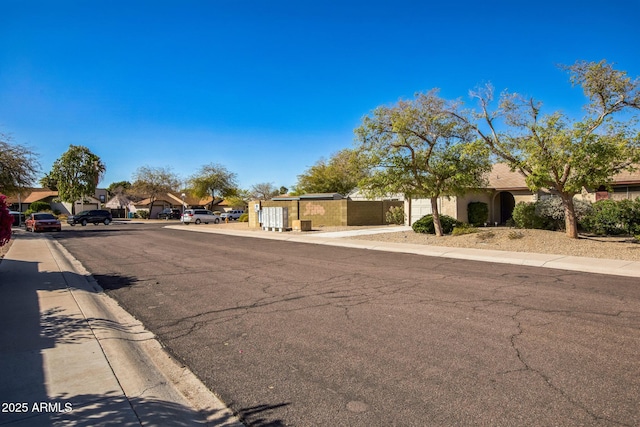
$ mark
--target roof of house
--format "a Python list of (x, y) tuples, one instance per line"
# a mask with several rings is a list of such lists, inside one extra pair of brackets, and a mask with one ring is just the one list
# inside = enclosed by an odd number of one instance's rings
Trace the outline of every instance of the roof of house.
[[(165, 202), (173, 206), (176, 205), (182, 205), (182, 195), (173, 192), (159, 194), (154, 201), (154, 205), (159, 202)], [(188, 206), (204, 206), (211, 203), (212, 197), (198, 198), (186, 192), (184, 202)], [(148, 205), (152, 202), (150, 198), (146, 198), (135, 203), (136, 206), (143, 206)], [(224, 200), (220, 199), (214, 205), (227, 206), (227, 204)]]
[[(58, 197), (58, 191), (45, 188), (27, 188), (22, 190), (20, 194), (21, 196), (20, 201), (17, 194), (7, 197), (8, 204), (12, 204), (20, 202), (28, 204), (34, 202), (43, 200), (49, 197)], [(93, 201), (91, 202), (98, 202), (100, 201), (93, 196), (88, 195), (84, 197)]]
[(31, 203), (42, 200), (49, 197), (57, 197), (59, 192), (47, 189), (33, 189), (30, 194), (29, 194), (21, 201), (24, 203)]
[(498, 190), (504, 190), (527, 189), (525, 177), (520, 171), (512, 171), (509, 165), (505, 163), (495, 163), (488, 177), (488, 183), (487, 188), (490, 188)]
[(120, 209), (135, 203), (129, 199), (126, 195), (122, 194), (117, 194), (105, 203), (105, 208), (116, 209)]
[[(512, 171), (509, 165), (505, 163), (495, 163), (489, 175), (487, 188), (495, 189), (499, 191), (510, 190), (527, 189), (525, 178), (523, 174), (517, 170)], [(640, 185), (640, 169), (632, 172), (628, 171), (623, 171), (613, 176), (611, 183), (615, 185)]]
[(614, 176), (612, 180), (614, 184), (620, 185), (631, 184), (636, 185), (640, 185), (640, 164), (637, 170), (632, 172), (628, 171), (624, 171), (620, 172)]

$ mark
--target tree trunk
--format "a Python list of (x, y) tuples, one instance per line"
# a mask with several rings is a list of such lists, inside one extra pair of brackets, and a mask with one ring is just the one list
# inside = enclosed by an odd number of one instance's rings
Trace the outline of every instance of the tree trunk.
[(438, 209), (438, 202), (437, 204), (438, 198), (436, 197), (432, 197), (430, 198), (432, 209), (432, 213), (435, 232), (436, 236), (441, 237), (444, 235), (442, 227), (440, 220), (440, 215)]
[(562, 193), (561, 196), (563, 202), (565, 214), (565, 226), (567, 237), (578, 239), (578, 226), (576, 218), (574, 205), (573, 198), (573, 194)]

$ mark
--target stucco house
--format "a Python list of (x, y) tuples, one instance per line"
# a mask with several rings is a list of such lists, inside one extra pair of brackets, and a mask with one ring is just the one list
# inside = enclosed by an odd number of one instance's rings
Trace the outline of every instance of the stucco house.
[[(213, 197), (197, 198), (190, 194), (185, 193), (184, 203), (181, 194), (173, 192), (159, 194), (154, 201), (150, 218), (157, 218), (158, 213), (167, 208), (185, 209), (194, 208), (209, 208)], [(151, 198), (146, 198), (136, 202), (130, 208), (130, 212), (136, 212), (140, 210), (144, 210), (148, 211), (151, 207)], [(219, 199), (214, 204), (211, 211), (224, 212), (234, 209), (225, 200)]]
[[(22, 191), (18, 194), (8, 196), (8, 201), (11, 210), (23, 212), (27, 211), (32, 203), (39, 201), (49, 203), (53, 211), (58, 211), (62, 214), (66, 215), (70, 215), (72, 211), (72, 203), (63, 202), (58, 199), (58, 191), (42, 188), (29, 188)], [(107, 193), (106, 189), (96, 189), (94, 196), (85, 196), (83, 200), (79, 200), (75, 202), (75, 212), (79, 212), (83, 210), (92, 209), (99, 209), (102, 203), (106, 202)]]
[[(497, 163), (493, 167), (488, 177), (487, 187), (473, 191), (461, 196), (439, 197), (438, 202), (439, 212), (464, 222), (468, 221), (467, 210), (468, 204), (472, 202), (482, 202), (487, 203), (489, 210), (488, 223), (493, 224), (504, 224), (512, 215), (515, 205), (520, 202), (532, 202), (541, 197), (545, 197), (551, 194), (545, 190), (534, 193), (526, 186), (525, 177), (518, 171), (513, 171), (506, 163)], [(596, 189), (583, 189), (582, 193), (576, 196), (593, 202), (604, 199), (634, 199), (640, 196), (640, 171), (634, 172), (622, 172), (614, 176), (610, 192), (604, 185)], [(405, 212), (411, 212), (407, 219), (408, 225), (412, 225), (415, 221), (432, 212), (430, 200), (426, 199), (405, 200)]]

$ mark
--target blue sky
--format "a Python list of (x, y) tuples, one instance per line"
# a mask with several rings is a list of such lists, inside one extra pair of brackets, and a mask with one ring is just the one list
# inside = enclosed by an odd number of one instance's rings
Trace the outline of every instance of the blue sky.
[(466, 98), (469, 89), (490, 81), (497, 89), (521, 92), (544, 102), (548, 112), (560, 109), (579, 117), (584, 99), (579, 88), (570, 87), (567, 74), (556, 66), (582, 60), (597, 61), (604, 58), (632, 76), (640, 76), (639, 26), (640, 0), (603, 2), (585, 1), (478, 1), (436, 2), (403, 0), (387, 1), (260, 1), (256, 0), (146, 1), (41, 1), (3, 0), (0, 4), (0, 131), (39, 153), (43, 173), (72, 144), (85, 146), (101, 157), (108, 169), (100, 187), (119, 180), (131, 180), (133, 172), (142, 165), (170, 167), (184, 179), (207, 163), (220, 163), (237, 174), (242, 188), (263, 182), (292, 187), (300, 174), (317, 161), (353, 144), (353, 130), (373, 108), (437, 87), (444, 98)]

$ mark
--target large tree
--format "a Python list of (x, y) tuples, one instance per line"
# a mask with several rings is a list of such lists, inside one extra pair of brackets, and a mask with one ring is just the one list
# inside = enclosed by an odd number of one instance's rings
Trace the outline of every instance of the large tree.
[(72, 213), (75, 213), (75, 202), (89, 195), (93, 195), (101, 178), (106, 170), (105, 166), (98, 156), (91, 152), (87, 147), (81, 146), (70, 145), (69, 149), (58, 159), (54, 163), (51, 171), (47, 176), (55, 182), (58, 190), (58, 196), (61, 200), (72, 204)]
[(50, 173), (45, 173), (43, 177), (39, 180), (40, 185), (44, 188), (47, 188), (51, 190), (56, 191), (58, 190), (57, 183), (56, 179), (52, 177)]
[(158, 196), (172, 191), (176, 191), (180, 186), (180, 179), (170, 168), (164, 167), (159, 167), (141, 166), (135, 172), (133, 178), (134, 182), (131, 186), (130, 191), (138, 197), (145, 197), (150, 199), (149, 214), (151, 214), (153, 206)]
[(354, 150), (348, 149), (343, 149), (333, 154), (328, 160), (323, 158), (318, 161), (298, 177), (298, 182), (295, 187), (295, 192), (300, 194), (309, 193), (337, 193), (345, 195), (349, 193), (357, 187), (359, 180), (363, 178), (366, 171), (361, 168), (357, 161), (357, 154)]
[(250, 191), (252, 200), (269, 200), (272, 198), (281, 194), (279, 189), (275, 187), (275, 185), (271, 183), (266, 182), (262, 183), (255, 184), (251, 187)]
[(125, 181), (112, 182), (106, 189), (107, 191), (110, 195), (121, 194), (125, 193), (127, 190), (131, 189), (132, 186), (131, 182), (125, 180)]
[[(632, 113), (640, 107), (639, 81), (630, 79), (625, 72), (614, 69), (612, 65), (602, 61), (597, 63), (581, 61), (565, 68), (570, 74), (572, 84), (581, 86), (589, 101), (585, 107), (586, 115), (580, 120), (573, 120), (561, 111), (545, 115), (541, 114), (542, 104), (533, 99), (514, 94), (503, 93), (499, 99), (498, 108), (492, 108), (493, 88), (489, 85), (471, 93), (479, 102), (479, 108), (471, 114), (452, 109), (453, 116), (466, 120), (494, 153), (524, 175), (528, 186), (533, 191), (546, 189), (559, 196), (563, 201), (567, 237), (578, 238), (578, 231), (573, 198), (585, 188), (597, 188), (602, 185), (608, 185), (616, 173), (633, 167), (640, 159), (640, 134), (634, 126), (637, 118)], [(624, 111), (631, 112), (621, 121), (615, 119)]]
[(245, 209), (250, 201), (255, 199), (252, 195), (251, 191), (248, 190), (238, 189), (231, 195), (225, 197), (225, 201), (228, 206), (235, 208), (241, 209)]
[(10, 137), (0, 133), (0, 193), (11, 195), (17, 193), (22, 189), (31, 186), (36, 180), (40, 168), (37, 159), (37, 154), (28, 147), (18, 144), (12, 143)]
[(189, 185), (193, 193), (197, 197), (205, 197), (212, 196), (211, 210), (216, 203), (216, 198), (218, 198), (218, 202), (222, 199), (234, 195), (237, 191), (237, 175), (222, 165), (218, 164), (209, 164), (201, 167), (198, 172), (189, 178)]
[(469, 126), (461, 120), (446, 113), (448, 103), (438, 96), (436, 89), (426, 93), (418, 93), (414, 100), (400, 101), (391, 107), (383, 106), (376, 108), (371, 115), (364, 118), (362, 124), (356, 131), (362, 164), (369, 172), (360, 182), (362, 189), (373, 194), (401, 193), (410, 198), (430, 198), (434, 225), (437, 237), (443, 235), (437, 201), (440, 196), (453, 196), (481, 186), (486, 172), (490, 170), (489, 153), (477, 139)]

